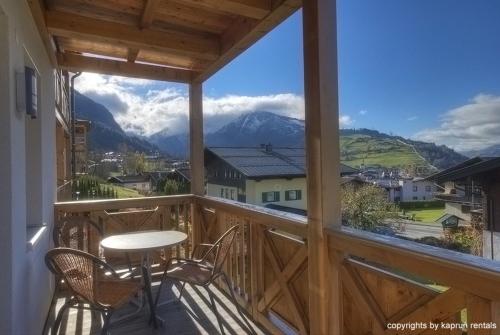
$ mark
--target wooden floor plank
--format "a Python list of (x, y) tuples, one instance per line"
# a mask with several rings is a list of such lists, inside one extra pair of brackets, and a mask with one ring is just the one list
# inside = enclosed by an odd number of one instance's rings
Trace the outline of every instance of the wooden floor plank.
[[(157, 312), (165, 321), (165, 325), (155, 330), (148, 323), (149, 314), (144, 312), (133, 319), (114, 326), (110, 329), (110, 334), (142, 335), (175, 334), (189, 335), (194, 334), (219, 334), (220, 332), (216, 318), (209, 306), (210, 301), (207, 293), (204, 289), (187, 285), (181, 301), (173, 302), (167, 305), (159, 307)], [(59, 334), (68, 335), (90, 335), (99, 334), (101, 327), (101, 321), (100, 316), (87, 310), (70, 309), (63, 319)], [(221, 315), (227, 334), (244, 334), (248, 333), (234, 306), (226, 296), (214, 286), (210, 287), (216, 295), (216, 302), (218, 310)], [(166, 284), (163, 289), (161, 301), (171, 299), (178, 294), (178, 288), (171, 284)], [(52, 326), (54, 315), (64, 303), (64, 297), (59, 297), (53, 309), (48, 324)], [(115, 317), (132, 311), (136, 307), (128, 305), (116, 313)], [(256, 334), (266, 334), (266, 332), (248, 318)], [(153, 293), (155, 296), (158, 285), (153, 286)], [(50, 327), (46, 332), (50, 335)]]

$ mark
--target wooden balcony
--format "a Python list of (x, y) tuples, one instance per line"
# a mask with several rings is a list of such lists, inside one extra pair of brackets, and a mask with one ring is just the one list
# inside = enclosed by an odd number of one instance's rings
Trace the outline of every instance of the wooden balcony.
[[(56, 218), (62, 219), (68, 216), (86, 216), (101, 226), (107, 235), (131, 229), (176, 229), (189, 234), (189, 242), (172, 250), (172, 255), (187, 256), (196, 242), (213, 242), (220, 234), (233, 225), (240, 225), (240, 231), (225, 267), (237, 295), (237, 299), (252, 320), (257, 332), (310, 334), (310, 304), (332, 304), (333, 298), (325, 302), (310, 300), (308, 229), (306, 218), (245, 204), (203, 196), (184, 195), (176, 196), (134, 199), (59, 203), (55, 205)], [(434, 322), (500, 324), (500, 264), (485, 259), (403, 240), (341, 227), (337, 228), (326, 228), (329, 267), (322, 270), (328, 279), (331, 295), (340, 297), (340, 305), (330, 309), (331, 323), (337, 323), (343, 334), (402, 334), (391, 327), (394, 323)], [(206, 297), (194, 288), (189, 288), (187, 298), (176, 305), (160, 311), (170, 325), (155, 332), (166, 333), (175, 327), (181, 333), (213, 333), (217, 331), (215, 317), (208, 309)], [(64, 334), (87, 334), (99, 323), (90, 317), (73, 313), (67, 318)], [(223, 283), (218, 283), (218, 295), (227, 317), (227, 323), (235, 333), (240, 333), (242, 327), (232, 305), (225, 296)], [(114, 333), (123, 333), (126, 329), (135, 334), (152, 333), (141, 318), (117, 328)], [(95, 252), (96, 241), (90, 235), (76, 247)], [(496, 334), (492, 330), (470, 329), (467, 334)], [(423, 334), (432, 333), (422, 328), (407, 334)], [(457, 334), (457, 331), (439, 330), (438, 334)], [(116, 262), (113, 255), (105, 255), (107, 261)], [(177, 291), (173, 286), (170, 295)]]

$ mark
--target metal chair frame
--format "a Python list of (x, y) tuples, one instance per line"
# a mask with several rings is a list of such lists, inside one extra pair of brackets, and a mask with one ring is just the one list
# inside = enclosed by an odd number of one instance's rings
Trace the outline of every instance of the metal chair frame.
[[(166, 264), (166, 268), (162, 277), (155, 301), (155, 309), (158, 305), (159, 299), (161, 294), (161, 290), (166, 279), (169, 278), (168, 271), (175, 260), (178, 263), (182, 262), (192, 264), (198, 267), (211, 270), (211, 274), (208, 280), (203, 283), (186, 280), (182, 281), (177, 278), (170, 278), (174, 280), (182, 283), (178, 299), (181, 300), (186, 283), (197, 286), (203, 287), (207, 292), (210, 298), (211, 308), (217, 319), (221, 334), (225, 334), (221, 317), (217, 310), (215, 302), (215, 295), (209, 287), (217, 278), (222, 277), (229, 290), (232, 301), (245, 324), (251, 334), (255, 334), (255, 332), (245, 316), (237, 300), (229, 279), (222, 268), (227, 258), (230, 249), (235, 239), (239, 226), (235, 225), (228, 230), (213, 244), (202, 243), (195, 246), (190, 259), (176, 257), (170, 258)], [(196, 253), (202, 247), (209, 249), (199, 259), (195, 259)], [(226, 238), (230, 238), (227, 248), (221, 252), (221, 246)], [(212, 265), (208, 260), (209, 256), (215, 255)]]

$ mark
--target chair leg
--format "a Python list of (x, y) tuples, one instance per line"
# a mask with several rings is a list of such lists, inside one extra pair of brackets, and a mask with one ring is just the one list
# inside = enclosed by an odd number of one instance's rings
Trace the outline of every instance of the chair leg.
[(185, 285), (186, 287), (186, 282), (183, 282), (181, 287), (178, 299), (179, 302), (181, 299), (184, 291)]
[(101, 335), (107, 335), (110, 323), (111, 318), (113, 313), (113, 311), (106, 311), (108, 312), (103, 312), (103, 324), (101, 332)]
[(221, 334), (225, 334), (223, 326), (221, 317), (219, 314), (216, 306), (213, 292), (206, 286), (204, 286), (205, 289), (208, 293), (210, 298), (212, 310), (214, 314), (215, 314), (219, 325), (220, 331), (221, 329)]
[(59, 311), (56, 318), (51, 330), (51, 334), (53, 335), (57, 335), (62, 319), (63, 315), (67, 308), (68, 309), (72, 302), (72, 300), (70, 297), (64, 304)]
[(155, 329), (157, 329), (156, 309), (156, 305), (154, 301), (153, 301), (151, 285), (150, 277), (147, 269), (144, 265), (142, 268), (142, 272), (144, 283), (144, 292), (147, 298), (150, 310), (150, 318), (149, 323), (153, 323)]
[(225, 273), (222, 273), (222, 276), (230, 292), (231, 297), (234, 304), (241, 318), (242, 318), (251, 334), (255, 334), (255, 332), (253, 328), (250, 324), (247, 319), (244, 315), (239, 304), (236, 299), (233, 289), (229, 280)]
[(162, 288), (164, 283), (166, 279), (167, 271), (167, 269), (166, 269), (160, 281), (160, 284), (158, 288), (158, 292), (157, 292), (154, 305), (155, 307), (156, 308), (158, 304), (161, 293)]

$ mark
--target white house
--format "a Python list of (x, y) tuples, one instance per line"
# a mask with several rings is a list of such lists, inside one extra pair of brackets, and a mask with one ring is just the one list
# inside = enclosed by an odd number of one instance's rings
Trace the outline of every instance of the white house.
[[(305, 150), (301, 148), (292, 148), (274, 147), (271, 144), (259, 147), (209, 147), (205, 149), (205, 165), (207, 173), (207, 195), (219, 197), (295, 213), (305, 214), (307, 209), (307, 193), (305, 167)], [(353, 175), (359, 171), (341, 163), (341, 176)]]
[(432, 200), (436, 191), (436, 185), (432, 181), (422, 178), (415, 178), (411, 179), (403, 179), (398, 182), (401, 188), (401, 192), (400, 199), (402, 202), (423, 201), (428, 201)]

